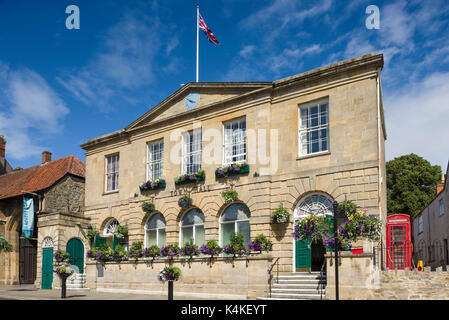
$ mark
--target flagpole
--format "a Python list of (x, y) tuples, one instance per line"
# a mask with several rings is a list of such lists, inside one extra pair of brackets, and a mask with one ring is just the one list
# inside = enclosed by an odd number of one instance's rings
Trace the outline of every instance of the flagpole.
[(197, 17), (196, 21), (197, 29), (197, 39), (196, 56), (196, 82), (199, 82), (199, 5), (197, 5)]

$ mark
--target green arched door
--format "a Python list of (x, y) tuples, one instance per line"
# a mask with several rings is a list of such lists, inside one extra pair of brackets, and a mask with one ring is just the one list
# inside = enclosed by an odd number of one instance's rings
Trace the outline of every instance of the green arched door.
[(66, 251), (70, 254), (69, 261), (70, 264), (78, 267), (79, 273), (84, 273), (84, 246), (81, 240), (80, 240), (76, 238), (73, 238), (68, 241)]

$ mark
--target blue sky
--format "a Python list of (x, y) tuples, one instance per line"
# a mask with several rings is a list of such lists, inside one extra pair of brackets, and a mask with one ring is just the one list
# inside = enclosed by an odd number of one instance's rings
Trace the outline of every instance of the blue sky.
[[(195, 81), (196, 11), (197, 1), (179, 0), (148, 1), (0, 0), (0, 133), (7, 138), (6, 157), (13, 167), (29, 167), (40, 163), (42, 150), (51, 150), (54, 159), (72, 154), (85, 161), (84, 151), (79, 145), (92, 138), (122, 129), (179, 88), (181, 84)], [(222, 45), (214, 46), (200, 33), (200, 81), (272, 81), (371, 52), (384, 54), (385, 66), (382, 72), (383, 99), (387, 126), (387, 160), (413, 152), (446, 169), (449, 158), (449, 33), (449, 4), (448, 0), (374, 1), (356, 0), (352, 1), (332, 0), (303, 1), (295, 0), (200, 0), (200, 12)], [(80, 30), (67, 30), (65, 8), (73, 4), (80, 8)], [(367, 16), (365, 9), (370, 4), (380, 8), (380, 29), (366, 29), (365, 22)]]

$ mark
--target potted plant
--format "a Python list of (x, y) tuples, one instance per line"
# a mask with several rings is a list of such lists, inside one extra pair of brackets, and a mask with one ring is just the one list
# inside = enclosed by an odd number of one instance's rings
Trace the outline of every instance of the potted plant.
[(186, 209), (191, 207), (193, 202), (191, 198), (186, 194), (184, 194), (179, 198), (178, 203), (179, 207)]
[(295, 240), (304, 240), (309, 239), (313, 242), (314, 241), (321, 241), (324, 237), (324, 235), (328, 232), (329, 228), (326, 217), (313, 214), (307, 215), (309, 216), (299, 218), (296, 222), (294, 228), (293, 237), (294, 235)]
[(182, 256), (187, 256), (191, 258), (194, 256), (200, 255), (199, 254), (198, 246), (194, 244), (193, 239), (192, 239), (182, 247), (179, 251), (179, 255)]
[(290, 214), (287, 209), (284, 208), (282, 204), (280, 204), (272, 213), (272, 219), (273, 223), (288, 223), (290, 220)]
[(128, 254), (122, 245), (117, 245), (114, 251), (113, 250), (112, 259), (114, 261), (119, 262), (127, 260), (128, 256)]
[(210, 255), (212, 259), (214, 256), (218, 256), (223, 250), (218, 244), (216, 240), (210, 240), (205, 244), (204, 244), (199, 248), (199, 252), (206, 255)]
[(227, 191), (223, 191), (221, 194), (224, 199), (226, 203), (230, 203), (238, 199), (238, 193), (234, 190), (225, 190)]
[(57, 263), (69, 262), (68, 261), (70, 256), (66, 251), (58, 250), (54, 253), (54, 257)]
[(142, 208), (146, 213), (150, 213), (154, 211), (155, 210), (155, 206), (152, 202), (148, 201), (144, 201), (142, 204)]
[(171, 259), (179, 254), (179, 247), (177, 243), (173, 244), (171, 244), (167, 246), (162, 247), (160, 250), (160, 256), (165, 257), (169, 257), (167, 258)]
[(115, 236), (118, 238), (124, 238), (128, 236), (128, 228), (126, 226), (118, 225), (117, 226), (115, 230)]
[(241, 163), (233, 163), (229, 165), (223, 167), (219, 167), (215, 170), (215, 174), (216, 178), (219, 178), (228, 177), (232, 175), (246, 173), (250, 172), (249, 171), (249, 167), (248, 163), (245, 162)]
[(139, 186), (140, 191), (146, 191), (150, 190), (161, 189), (166, 187), (166, 183), (165, 179), (161, 178), (158, 178), (153, 181), (149, 180), (140, 185)]
[(268, 252), (272, 250), (272, 244), (270, 240), (268, 240), (264, 234), (259, 234), (255, 237), (256, 238), (248, 243), (249, 248), (253, 251), (257, 251), (260, 253), (261, 253), (263, 249), (264, 251)]
[(148, 248), (145, 248), (143, 251), (143, 256), (147, 258), (150, 257), (154, 259), (159, 256), (160, 256), (160, 249), (157, 245), (153, 245)]
[(158, 276), (159, 280), (163, 282), (168, 281), (168, 300), (173, 300), (173, 283), (174, 281), (178, 281), (180, 279), (181, 273), (180, 269), (178, 267), (172, 266), (170, 265), (161, 270)]
[(223, 253), (230, 255), (233, 255), (234, 259), (237, 255), (242, 255), (246, 254), (246, 249), (244, 245), (243, 244), (244, 239), (243, 235), (237, 232), (232, 232), (229, 243), (223, 247)]
[(141, 241), (135, 241), (137, 242), (133, 242), (129, 251), (128, 254), (129, 257), (135, 259), (136, 261), (143, 256), (142, 250), (143, 242)]

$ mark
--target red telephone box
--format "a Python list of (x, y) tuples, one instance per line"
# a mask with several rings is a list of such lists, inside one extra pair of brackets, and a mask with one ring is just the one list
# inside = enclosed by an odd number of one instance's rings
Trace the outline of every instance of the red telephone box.
[(386, 233), (387, 249), (386, 264), (388, 269), (403, 269), (407, 268), (411, 269), (411, 257), (412, 253), (411, 234), (410, 216), (405, 214), (395, 214), (387, 217)]

